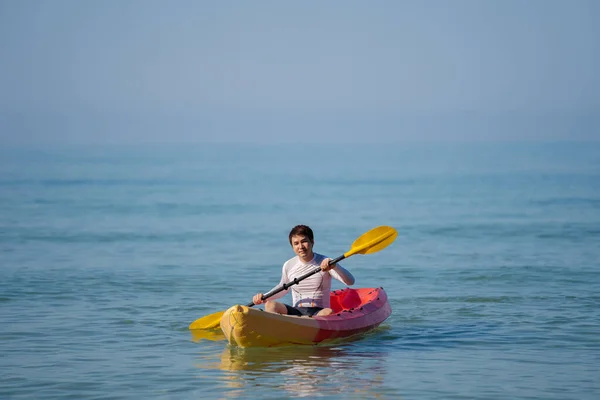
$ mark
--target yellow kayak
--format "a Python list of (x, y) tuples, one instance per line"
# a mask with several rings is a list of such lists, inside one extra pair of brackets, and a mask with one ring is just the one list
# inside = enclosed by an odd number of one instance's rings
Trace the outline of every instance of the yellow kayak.
[(220, 327), (230, 344), (242, 347), (268, 347), (284, 345), (307, 344), (314, 344), (329, 340), (343, 338), (365, 332), (376, 327), (389, 317), (391, 311), (386, 292), (381, 288), (363, 288), (355, 289), (348, 288), (331, 292), (331, 307), (334, 313), (327, 316), (303, 317), (283, 315), (266, 312), (262, 310), (241, 305), (237, 305), (230, 308), (225, 312), (220, 321)]

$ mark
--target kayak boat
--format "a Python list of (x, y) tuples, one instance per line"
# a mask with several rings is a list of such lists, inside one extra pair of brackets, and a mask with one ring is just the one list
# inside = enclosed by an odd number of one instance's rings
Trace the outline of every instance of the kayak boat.
[(303, 317), (284, 315), (266, 312), (262, 310), (241, 305), (237, 305), (230, 308), (225, 312), (220, 321), (220, 327), (230, 344), (242, 347), (266, 347), (301, 344), (315, 344), (328, 340), (344, 338), (371, 330), (376, 327), (389, 317), (391, 311), (386, 292), (381, 288), (362, 288), (356, 289), (347, 288), (339, 290), (332, 291), (330, 295), (332, 314), (327, 316)]

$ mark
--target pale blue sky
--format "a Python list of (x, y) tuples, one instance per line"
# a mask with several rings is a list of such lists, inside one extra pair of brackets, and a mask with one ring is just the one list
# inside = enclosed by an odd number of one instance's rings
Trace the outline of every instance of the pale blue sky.
[(433, 1), (186, 1), (112, 0), (82, 1), (0, 0), (0, 139), (5, 142), (24, 142), (36, 140), (67, 142), (206, 141), (257, 141), (307, 142), (494, 139), (594, 139), (600, 137), (600, 1), (511, 0)]

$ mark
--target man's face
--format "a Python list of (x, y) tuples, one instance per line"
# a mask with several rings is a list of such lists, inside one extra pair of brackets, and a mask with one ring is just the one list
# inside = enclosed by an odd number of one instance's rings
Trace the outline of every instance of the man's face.
[(312, 258), (313, 252), (312, 254), (313, 243), (309, 239), (309, 238), (303, 235), (294, 235), (291, 239), (291, 243), (294, 253), (302, 259), (309, 257)]

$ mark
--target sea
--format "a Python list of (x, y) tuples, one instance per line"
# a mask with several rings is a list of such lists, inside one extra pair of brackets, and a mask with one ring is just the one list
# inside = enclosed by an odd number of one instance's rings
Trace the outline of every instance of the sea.
[[(63, 144), (3, 146), (0, 151), (0, 399), (280, 399), (291, 398), (372, 399), (600, 399), (600, 142), (512, 142), (466, 142), (230, 144)], [(250, 301), (253, 295), (278, 285), (283, 262), (294, 256), (287, 237), (291, 227), (306, 223), (315, 231), (315, 251), (334, 258), (346, 252), (360, 235), (379, 225), (393, 226), (399, 233), (394, 243), (377, 253), (350, 257), (341, 264), (356, 277), (355, 287), (384, 287), (393, 313), (378, 329), (351, 340), (311, 346), (239, 349), (222, 340), (195, 339), (187, 327), (196, 319)], [(335, 280), (334, 289), (345, 287)]]

